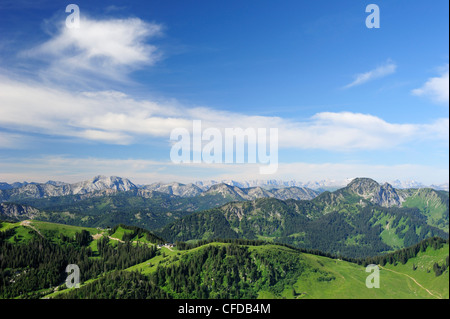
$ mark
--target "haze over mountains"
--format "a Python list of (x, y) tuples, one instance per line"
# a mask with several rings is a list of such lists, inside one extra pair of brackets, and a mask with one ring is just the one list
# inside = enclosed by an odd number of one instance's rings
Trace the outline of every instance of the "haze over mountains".
[(271, 197), (282, 199), (311, 199), (317, 196), (321, 192), (303, 187), (291, 186), (284, 186), (281, 188), (274, 188), (268, 189), (258, 186), (254, 187), (244, 188), (223, 183), (199, 186), (194, 184), (168, 183), (169, 184), (157, 183), (148, 185), (138, 186), (133, 183), (128, 179), (114, 176), (109, 177), (105, 176), (97, 176), (92, 179), (72, 184), (60, 182), (50, 181), (46, 183), (16, 183), (12, 184), (2, 183), (0, 190), (0, 201), (14, 200), (18, 198), (40, 198), (75, 195), (82, 195), (94, 193), (102, 195), (115, 192), (139, 191), (142, 196), (147, 195), (152, 192), (157, 192), (169, 195), (184, 197), (204, 196), (214, 194), (221, 194), (224, 196), (231, 197), (235, 200), (249, 200), (258, 198)]

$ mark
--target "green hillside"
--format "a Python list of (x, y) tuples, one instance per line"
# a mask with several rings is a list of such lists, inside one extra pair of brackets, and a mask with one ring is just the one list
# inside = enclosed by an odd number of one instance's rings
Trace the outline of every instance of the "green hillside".
[(24, 197), (14, 198), (14, 202), (36, 208), (41, 211), (33, 219), (51, 222), (90, 227), (111, 227), (121, 223), (145, 228), (150, 230), (158, 228), (179, 218), (195, 211), (204, 210), (223, 205), (231, 200), (220, 195), (211, 194), (187, 198), (156, 192), (150, 192), (143, 195), (135, 190), (112, 193), (107, 195), (99, 194), (72, 195), (41, 198), (30, 198)]
[[(148, 259), (156, 255), (157, 251), (156, 245), (165, 241), (145, 230), (127, 226), (118, 226), (112, 229), (102, 229), (88, 228), (36, 221), (25, 221), (14, 223), (0, 221), (0, 298), (40, 298), (57, 289), (65, 286), (64, 282), (67, 275), (64, 270), (68, 264), (76, 264), (80, 267), (81, 281), (83, 282), (94, 279), (111, 271), (123, 269)], [(115, 237), (121, 232), (118, 228), (122, 229), (122, 238)]]
[(419, 296), (441, 298), (449, 298), (449, 273), (447, 269), (440, 276), (436, 276), (436, 263), (440, 268), (443, 264), (448, 266), (449, 247), (448, 244), (437, 250), (430, 247), (429, 246), (425, 252), (419, 252), (418, 256), (410, 259), (405, 264), (397, 263), (396, 265), (388, 264), (384, 266), (382, 271), (384, 272), (388, 271), (397, 275), (402, 274), (404, 278), (407, 278), (408, 286)]
[(448, 232), (449, 222), (449, 193), (444, 191), (437, 191), (427, 188), (421, 189), (410, 189), (400, 191), (407, 197), (402, 204), (403, 207), (413, 207), (418, 208), (423, 215), (427, 217), (428, 224), (439, 228)]
[[(324, 194), (312, 201), (299, 201), (291, 200), (283, 201), (275, 199), (260, 199), (253, 201), (230, 203), (218, 208), (189, 215), (167, 225), (155, 232), (170, 242), (207, 239), (224, 238), (259, 239), (292, 245), (300, 248), (315, 249), (333, 254), (347, 257), (360, 258), (384, 253), (412, 245), (424, 239), (435, 236), (446, 238), (449, 234), (442, 230), (429, 225), (425, 216), (416, 208), (381, 207), (367, 202), (362, 206), (354, 198), (354, 194), (347, 198), (341, 192), (339, 196), (339, 205), (329, 202), (330, 197), (334, 201), (336, 195)], [(337, 210), (324, 213), (320, 213), (322, 208), (335, 206)]]
[[(367, 288), (364, 283), (368, 275), (364, 266), (370, 261), (362, 260), (346, 261), (300, 251), (296, 248), (271, 244), (260, 241), (234, 240), (206, 243), (199, 242), (175, 247), (166, 246), (156, 247), (164, 241), (147, 231), (136, 227), (119, 225), (111, 229), (84, 228), (43, 222), (32, 221), (19, 223), (0, 222), (0, 298), (257, 298), (409, 298), (448, 298), (448, 241), (434, 239), (425, 241), (405, 255), (403, 251), (389, 256), (391, 263), (384, 261), (380, 272), (380, 288)], [(76, 262), (81, 272), (81, 289), (65, 289), (65, 265)]]
[(437, 236), (448, 238), (448, 223), (449, 215), (448, 192), (429, 189), (395, 189), (387, 183), (381, 185), (369, 178), (356, 178), (345, 187), (332, 192), (324, 192), (311, 200), (280, 200), (273, 198), (264, 198), (251, 201), (228, 203), (220, 207), (186, 216), (170, 223), (155, 232), (168, 241), (183, 241), (222, 238), (259, 239), (292, 245), (299, 248), (314, 249), (336, 255), (355, 258), (362, 258), (381, 254), (413, 245), (427, 238)]
[[(430, 248), (404, 265), (386, 265), (380, 269), (380, 288), (367, 288), (365, 283), (368, 274), (363, 266), (345, 261), (299, 252), (290, 248), (276, 245), (249, 246), (220, 243), (210, 243), (188, 251), (164, 250), (163, 254), (122, 271), (100, 279), (77, 290), (72, 290), (65, 294), (58, 294), (58, 298), (89, 298), (98, 295), (99, 289), (107, 295), (112, 293), (114, 297), (121, 297), (113, 292), (112, 287), (117, 288), (115, 284), (110, 288), (109, 281), (124, 277), (130, 279), (126, 286), (138, 287), (136, 291), (124, 289), (121, 293), (123, 297), (134, 298), (144, 292), (153, 293), (155, 298), (192, 298), (197, 299), (212, 298), (317, 299), (433, 299), (448, 298), (448, 269), (438, 277), (428, 267), (436, 262), (443, 263), (448, 255), (448, 243), (437, 250)], [(414, 271), (408, 271), (413, 263), (425, 266)]]
[[(434, 262), (444, 264), (449, 252), (448, 244), (437, 250), (430, 248), (424, 253), (420, 253), (418, 257), (410, 259), (405, 265), (387, 265), (380, 270), (380, 288), (367, 289), (365, 282), (368, 275), (363, 266), (345, 261), (304, 253), (300, 253), (290, 248), (276, 245), (248, 246), (242, 246), (249, 254), (249, 258), (255, 260), (255, 271), (262, 273), (257, 281), (248, 285), (254, 289), (253, 297), (260, 298), (319, 299), (351, 299), (360, 298), (365, 299), (380, 298), (384, 299), (399, 298), (448, 298), (448, 270), (438, 278), (432, 270)], [(158, 257), (127, 269), (127, 271), (136, 271), (147, 275), (156, 273), (157, 266), (164, 267), (179, 266), (180, 262), (188, 261), (192, 258), (199, 258), (208, 246), (221, 247), (226, 247), (231, 244), (212, 243), (194, 249), (190, 251), (175, 252), (166, 251), (165, 258)], [(421, 266), (413, 272), (410, 267), (413, 263)], [(225, 275), (218, 276), (224, 282), (229, 282)], [(266, 271), (269, 264), (274, 273)], [(209, 262), (207, 259), (203, 267), (208, 267)], [(199, 274), (199, 278), (205, 278), (206, 274)], [(271, 284), (271, 276), (275, 277)], [(415, 283), (413, 279), (417, 280), (419, 284)], [(197, 298), (199, 296), (187, 296)], [(238, 267), (237, 263), (232, 265)], [(178, 296), (174, 293), (174, 297)]]

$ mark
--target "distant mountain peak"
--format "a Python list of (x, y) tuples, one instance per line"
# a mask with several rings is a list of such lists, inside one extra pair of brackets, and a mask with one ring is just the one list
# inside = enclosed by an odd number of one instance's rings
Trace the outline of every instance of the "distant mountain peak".
[(184, 197), (193, 197), (198, 195), (204, 191), (201, 188), (191, 183), (189, 184), (185, 184), (177, 182), (173, 182), (165, 184), (159, 182), (148, 185), (142, 186), (143, 189), (167, 194), (172, 195)]
[(381, 185), (373, 179), (369, 178), (354, 178), (344, 189), (376, 204), (385, 207), (400, 206), (404, 199), (398, 194), (396, 190), (392, 185), (387, 182)]
[(354, 178), (346, 187), (346, 189), (350, 190), (355, 193), (362, 196), (367, 196), (365, 195), (371, 194), (377, 190), (380, 186), (376, 181), (370, 178)]
[(348, 185), (346, 186), (359, 185), (377, 185), (378, 187), (379, 183), (378, 182), (371, 178), (365, 177), (358, 177), (353, 179), (352, 179)]
[(96, 182), (115, 181), (129, 181), (128, 179), (116, 176), (108, 176), (102, 175), (98, 175), (94, 177), (93, 177), (91, 181), (94, 183)]
[(212, 185), (205, 193), (206, 194), (218, 194), (216, 193), (226, 196), (226, 195), (236, 197), (236, 199), (241, 199), (245, 197), (245, 195), (240, 188), (223, 183), (219, 183), (219, 184)]
[(59, 181), (56, 181), (50, 180), (45, 183), (46, 184), (56, 186), (68, 185), (67, 184), (67, 183)]
[(217, 183), (219, 184), (212, 185), (210, 188), (210, 190), (225, 189), (233, 189), (234, 186), (224, 183)]

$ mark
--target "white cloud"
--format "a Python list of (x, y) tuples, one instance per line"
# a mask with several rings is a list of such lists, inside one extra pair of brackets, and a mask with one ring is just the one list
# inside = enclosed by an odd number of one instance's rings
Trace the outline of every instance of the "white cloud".
[(397, 67), (398, 66), (394, 63), (390, 61), (389, 61), (384, 64), (370, 71), (356, 75), (354, 81), (344, 87), (345, 89), (349, 88), (363, 84), (370, 81), (374, 79), (380, 78), (391, 74), (395, 72)]
[[(335, 113), (329, 112), (319, 113), (304, 121), (295, 121), (279, 117), (253, 116), (203, 107), (189, 108), (174, 102), (164, 103), (147, 100), (136, 100), (121, 92), (113, 91), (79, 92), (56, 88), (52, 81), (48, 85), (13, 80), (7, 77), (0, 77), (0, 126), (17, 133), (35, 133), (89, 140), (112, 144), (131, 144), (142, 138), (158, 138), (168, 141), (173, 128), (185, 128), (192, 130), (192, 120), (201, 120), (203, 128), (213, 127), (222, 130), (226, 128), (279, 128), (279, 144), (280, 148), (319, 149), (335, 151), (389, 149), (415, 140), (434, 139), (448, 141), (448, 119), (439, 119), (435, 123), (415, 124), (404, 124), (390, 123), (374, 115), (346, 112)], [(161, 34), (161, 25), (147, 23), (137, 18), (125, 19), (95, 20), (83, 17), (79, 29), (70, 29), (62, 26), (53, 38), (25, 54), (42, 58), (50, 63), (49, 73), (60, 80), (63, 73), (70, 78), (80, 70), (89, 70), (96, 74), (111, 75), (121, 78), (124, 72), (144, 64), (154, 64), (159, 57), (154, 46), (147, 44), (144, 40)], [(355, 81), (346, 87), (351, 87), (395, 72), (396, 65), (388, 60), (384, 65), (366, 73), (358, 75)], [(4, 139), (0, 147), (13, 144)], [(84, 74), (81, 78), (85, 82), (89, 77)]]
[(135, 101), (121, 92), (95, 92), (79, 94), (59, 89), (53, 89), (37, 84), (23, 83), (0, 77), (0, 126), (4, 128), (10, 128), (21, 132), (36, 133), (61, 136), (78, 137), (112, 143), (123, 144), (130, 144), (137, 135), (154, 136), (169, 136), (171, 129), (187, 124), (186, 120), (173, 116), (180, 111), (169, 105), (159, 104), (148, 101)]
[(93, 140), (101, 142), (110, 143), (115, 144), (126, 145), (130, 144), (132, 138), (128, 135), (118, 132), (109, 132), (91, 129), (87, 129), (83, 131), (82, 131), (77, 135), (80, 137), (89, 140)]
[[(57, 32), (50, 40), (21, 54), (26, 57), (37, 58), (47, 63), (40, 74), (49, 84), (13, 80), (5, 76), (0, 76), (0, 127), (9, 132), (0, 134), (0, 149), (24, 147), (34, 133), (121, 145), (132, 144), (143, 138), (155, 138), (169, 142), (171, 129), (183, 127), (192, 130), (192, 120), (201, 120), (203, 128), (214, 127), (223, 130), (227, 128), (279, 128), (280, 148), (315, 149), (335, 151), (390, 149), (417, 140), (436, 140), (448, 142), (449, 119), (437, 119), (434, 123), (410, 124), (390, 123), (374, 115), (348, 112), (321, 112), (301, 122), (279, 117), (253, 116), (240, 113), (217, 110), (205, 107), (189, 108), (174, 102), (157, 102), (150, 100), (137, 100), (121, 92), (113, 91), (75, 92), (55, 87), (62, 81), (76, 80), (83, 84), (93, 82), (98, 88), (99, 78), (123, 81), (129, 72), (144, 65), (153, 65), (162, 57), (156, 45), (149, 45), (146, 41), (161, 34), (161, 26), (138, 19), (122, 19), (96, 20), (84, 17), (80, 23), (80, 29), (69, 29), (61, 25)], [(21, 180), (45, 181), (49, 179), (69, 178), (76, 182), (98, 174), (127, 176), (137, 182), (166, 181), (192, 181), (191, 170), (198, 170), (204, 178), (253, 179), (259, 172), (259, 164), (229, 165), (178, 165), (171, 163), (129, 159), (125, 160), (114, 159), (46, 157), (14, 160), (2, 159), (0, 163), (0, 180), (16, 181)], [(361, 176), (369, 176), (379, 179), (383, 176), (401, 178), (413, 172), (434, 178), (433, 174), (448, 175), (448, 171), (418, 165), (386, 166), (343, 164), (330, 163), (326, 164), (293, 163), (280, 164), (277, 175), (270, 178), (307, 180), (321, 178), (345, 178)], [(441, 77), (429, 79), (422, 88), (412, 91), (417, 95), (429, 96), (439, 101), (448, 101), (448, 65), (447, 70)], [(350, 88), (394, 73), (397, 66), (390, 60), (376, 69), (357, 75), (354, 81), (344, 88)], [(413, 176), (407, 179), (422, 179)]]
[(449, 65), (447, 64), (444, 68), (443, 72), (442, 72), (441, 76), (437, 77), (433, 77), (428, 80), (422, 87), (412, 90), (413, 95), (429, 97), (432, 100), (438, 103), (449, 103)]
[(309, 122), (301, 123), (294, 123), (290, 126), (285, 128), (280, 128), (280, 136), (285, 136), (280, 142), (280, 146), (295, 147), (306, 149), (322, 149), (338, 151), (357, 150), (366, 150), (389, 149), (412, 141), (423, 140), (441, 140), (448, 141), (448, 119), (441, 119), (429, 124), (404, 124), (390, 123), (378, 117), (368, 114), (345, 112), (334, 113), (330, 112), (317, 113)]
[(38, 58), (48, 63), (47, 67), (41, 71), (41, 75), (48, 78), (57, 79), (72, 80), (83, 74), (85, 79), (89, 79), (86, 74), (97, 77), (112, 78), (118, 80), (123, 80), (124, 75), (135, 68), (145, 65), (152, 65), (160, 59), (161, 55), (156, 46), (146, 43), (147, 40), (161, 34), (161, 25), (146, 22), (137, 18), (100, 20), (86, 18), (84, 14), (81, 19), (79, 28), (69, 28), (60, 23), (58, 33), (46, 42), (21, 54), (26, 57)]
[(97, 141), (102, 143), (119, 144), (131, 144), (142, 138), (156, 138), (168, 141), (171, 131), (175, 128), (183, 128), (192, 129), (193, 120), (201, 120), (203, 129), (213, 127), (222, 130), (226, 128), (279, 128), (279, 146), (283, 148), (320, 149), (336, 151), (388, 149), (416, 140), (439, 140), (448, 141), (448, 119), (439, 119), (432, 123), (416, 124), (404, 124), (390, 123), (374, 115), (348, 112), (328, 112), (318, 113), (305, 121), (295, 121), (278, 117), (252, 116), (207, 108), (190, 108), (174, 103), (159, 103), (148, 100), (136, 100), (120, 92), (109, 91), (76, 93), (60, 89), (50, 89), (39, 84), (27, 84), (0, 77), (0, 126), (13, 132), (36, 133)]

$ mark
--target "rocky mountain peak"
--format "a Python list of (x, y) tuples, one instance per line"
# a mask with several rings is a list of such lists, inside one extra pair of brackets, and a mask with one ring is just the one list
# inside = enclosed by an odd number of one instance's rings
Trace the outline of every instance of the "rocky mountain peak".
[(345, 189), (372, 202), (373, 203), (385, 207), (400, 206), (403, 200), (399, 195), (394, 187), (388, 183), (381, 185), (374, 180), (369, 178), (356, 178), (350, 182)]
[(380, 188), (380, 186), (375, 180), (368, 178), (355, 178), (347, 185), (346, 189), (356, 194), (364, 197), (372, 195)]
[(101, 190), (110, 189), (118, 191), (127, 191), (137, 189), (137, 186), (127, 179), (115, 176), (111, 176), (109, 177), (101, 175), (97, 175), (93, 179), (73, 184), (70, 185), (72, 190), (72, 194), (83, 194), (95, 191)]
[(166, 184), (160, 183), (156, 183), (142, 187), (147, 190), (155, 191), (171, 195), (179, 196), (184, 197), (193, 197), (198, 195), (203, 192), (199, 187), (193, 184), (184, 184), (176, 182)]

